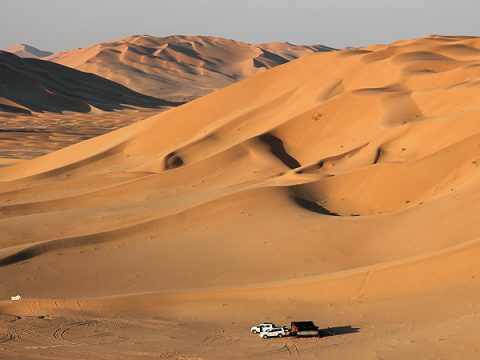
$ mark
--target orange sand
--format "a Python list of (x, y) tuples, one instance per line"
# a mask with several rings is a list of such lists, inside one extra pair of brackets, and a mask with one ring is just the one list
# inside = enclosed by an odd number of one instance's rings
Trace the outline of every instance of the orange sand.
[[(480, 210), (480, 128), (477, 90), (480, 83), (480, 38), (435, 36), (354, 50), (314, 54), (257, 74), (212, 94), (134, 124), (32, 160), (0, 165), (0, 298), (0, 313), (21, 316), (0, 318), (0, 348), (9, 359), (41, 353), (47, 357), (128, 359), (132, 357), (186, 359), (316, 358), (343, 359), (478, 359), (480, 251), (478, 214)], [(351, 326), (359, 331), (322, 339), (274, 339), (267, 342), (247, 333), (250, 326), (265, 320), (286, 324), (292, 320), (314, 320), (322, 327)], [(15, 303), (6, 299), (18, 293), (25, 298)]]

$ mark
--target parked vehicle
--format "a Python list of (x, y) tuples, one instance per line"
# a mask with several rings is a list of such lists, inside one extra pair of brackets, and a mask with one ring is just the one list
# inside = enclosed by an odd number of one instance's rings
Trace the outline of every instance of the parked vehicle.
[(254, 326), (251, 329), (251, 333), (255, 334), (265, 332), (266, 330), (271, 329), (276, 327), (275, 324), (271, 323), (261, 323), (261, 324)]
[(293, 336), (304, 337), (319, 336), (319, 328), (311, 321), (303, 321), (301, 322), (292, 322), (291, 325), (291, 335)]
[(277, 327), (273, 327), (275, 328), (271, 328), (265, 331), (260, 333), (259, 336), (265, 339), (273, 337), (277, 337), (280, 338), (284, 336), (288, 335), (288, 331), (283, 328)]

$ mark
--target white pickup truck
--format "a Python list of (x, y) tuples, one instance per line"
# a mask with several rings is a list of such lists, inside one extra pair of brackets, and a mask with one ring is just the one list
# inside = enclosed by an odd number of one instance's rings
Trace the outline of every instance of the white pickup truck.
[(265, 331), (260, 333), (259, 336), (265, 339), (273, 337), (276, 337), (280, 338), (289, 334), (288, 330), (286, 328), (282, 327), (283, 328), (278, 327), (274, 327), (266, 330)]
[(266, 330), (271, 329), (276, 327), (275, 324), (271, 323), (264, 323), (251, 327), (251, 333), (255, 334), (265, 332)]

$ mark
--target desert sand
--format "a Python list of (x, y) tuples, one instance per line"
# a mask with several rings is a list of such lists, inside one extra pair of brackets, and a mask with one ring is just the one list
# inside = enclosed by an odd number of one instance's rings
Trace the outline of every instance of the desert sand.
[(33, 112), (29, 114), (23, 114), (4, 112), (0, 112), (0, 161), (6, 159), (32, 159), (94, 137), (101, 135), (144, 119), (171, 107), (164, 106), (148, 108), (130, 107), (113, 111), (103, 111), (92, 107), (90, 112), (86, 113), (72, 112), (57, 113), (45, 112)]
[(219, 37), (207, 36), (188, 36), (178, 35), (163, 37), (156, 37), (148, 35), (135, 35), (112, 41), (93, 45), (89, 47), (53, 54), (45, 59), (83, 71), (90, 72), (124, 85), (134, 90), (144, 94), (173, 101), (182, 101), (191, 100), (264, 70), (287, 62), (302, 56), (314, 53), (335, 50), (329, 47), (320, 45), (305, 46), (286, 43), (271, 43), (256, 45)]
[[(79, 143), (32, 160), (0, 162), (0, 314), (0, 357), (7, 359), (161, 358), (180, 359), (319, 359), (478, 359), (480, 321), (480, 225), (477, 214), (480, 210), (480, 133), (478, 92), (480, 81), (480, 38), (433, 36), (352, 50), (312, 54), (255, 75), (206, 96), (112, 132)], [(291, 320), (313, 320), (322, 328), (334, 327), (339, 335), (312, 339), (262, 339), (249, 333), (249, 327), (265, 320), (287, 325)], [(21, 301), (8, 300), (19, 293)]]

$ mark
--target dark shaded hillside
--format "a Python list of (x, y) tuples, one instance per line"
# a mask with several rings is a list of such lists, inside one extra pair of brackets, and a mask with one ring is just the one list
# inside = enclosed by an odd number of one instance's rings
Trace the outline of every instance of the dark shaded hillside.
[(124, 86), (96, 75), (76, 70), (48, 61), (30, 58), (21, 58), (8, 52), (0, 51), (0, 110), (10, 112), (26, 113), (31, 112), (54, 112), (58, 113), (66, 111), (81, 112), (85, 113), (90, 111), (92, 106), (105, 111), (120, 109), (131, 106), (149, 108), (153, 108), (165, 106), (175, 106), (181, 104), (167, 101), (138, 93)]

